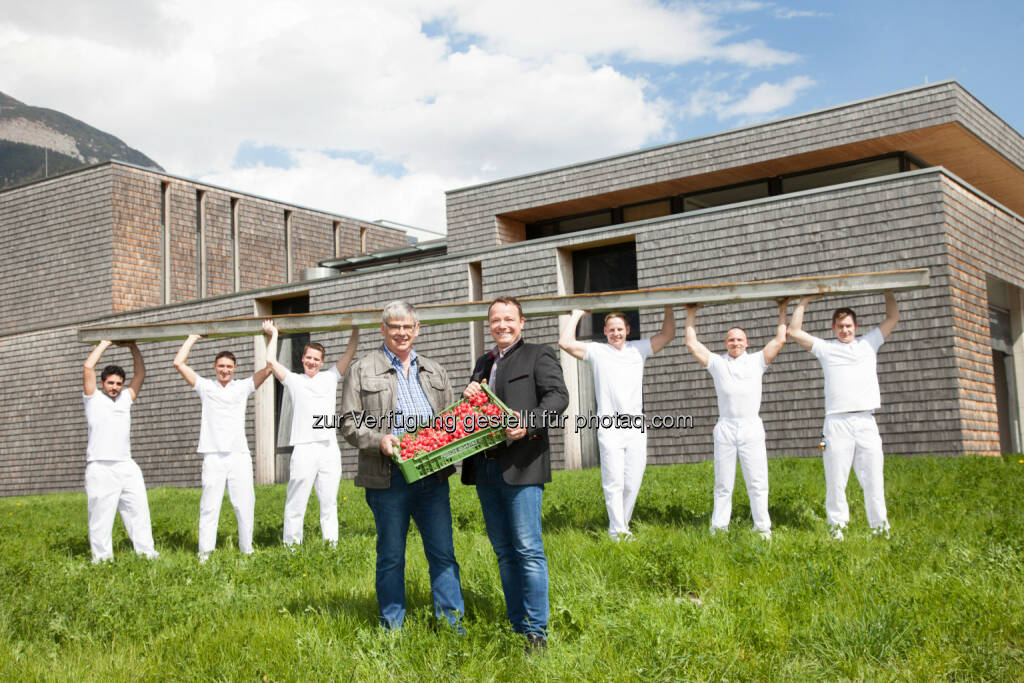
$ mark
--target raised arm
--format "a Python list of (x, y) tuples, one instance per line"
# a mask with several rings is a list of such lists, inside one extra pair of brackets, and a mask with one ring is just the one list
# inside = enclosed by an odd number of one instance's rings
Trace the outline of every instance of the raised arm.
[(664, 316), (661, 331), (657, 334), (651, 337), (650, 341), (653, 354), (657, 354), (674, 339), (676, 332), (673, 307), (670, 305), (666, 305), (664, 311)]
[(899, 320), (899, 313), (897, 303), (894, 294), (890, 291), (885, 292), (886, 310), (886, 317), (879, 326), (880, 331), (884, 339), (892, 332)]
[(182, 376), (189, 385), (189, 386), (194, 387), (198, 378), (197, 373), (187, 365), (187, 359), (193, 345), (202, 336), (197, 334), (189, 334), (177, 353), (173, 361), (173, 366)]
[[(266, 344), (266, 357), (270, 358), (274, 358), (278, 357), (278, 329), (274, 328), (272, 332), (267, 332), (266, 327), (266, 322), (263, 323), (263, 334), (267, 337)], [(258, 389), (260, 385), (270, 376), (270, 364), (267, 364), (253, 374), (253, 385)]]
[(777, 329), (775, 337), (764, 347), (763, 351), (765, 362), (769, 364), (773, 362), (786, 342), (787, 332), (786, 316), (787, 308), (791, 298), (778, 299), (778, 307), (779, 315)]
[(815, 340), (813, 336), (806, 332), (802, 328), (803, 316), (808, 303), (813, 300), (819, 298), (818, 296), (804, 296), (798, 303), (789, 324), (787, 332), (788, 336), (806, 350), (811, 350)]
[(132, 380), (128, 387), (133, 401), (137, 399), (144, 381), (146, 373), (142, 356), (138, 347), (134, 341), (119, 343), (120, 346), (125, 346), (129, 348), (133, 357), (133, 375)]
[(710, 352), (697, 338), (695, 327), (696, 314), (701, 306), (700, 304), (689, 304), (686, 306), (687, 312), (687, 320), (685, 328), (685, 345), (701, 366), (707, 367), (710, 359)]
[(112, 345), (112, 341), (108, 340), (103, 340), (96, 345), (87, 358), (83, 366), (83, 393), (89, 397), (96, 391), (96, 379), (95, 368), (106, 349)]
[(587, 312), (580, 309), (574, 309), (571, 313), (569, 322), (561, 333), (558, 342), (560, 348), (576, 358), (582, 360), (586, 357), (586, 344), (576, 339), (576, 328), (579, 321)]
[(278, 330), (271, 319), (268, 319), (263, 322), (263, 327), (264, 333), (270, 335), (267, 352), (267, 363), (276, 378), (283, 383), (289, 373), (288, 369), (279, 363), (276, 356), (278, 335)]
[(336, 363), (337, 370), (343, 377), (347, 370), (356, 352), (358, 346), (359, 332), (358, 326), (351, 328), (351, 335), (345, 350)]

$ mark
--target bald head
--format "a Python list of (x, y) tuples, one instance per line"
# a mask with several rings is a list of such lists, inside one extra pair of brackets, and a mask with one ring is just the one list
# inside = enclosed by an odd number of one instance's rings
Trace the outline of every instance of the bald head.
[(728, 329), (725, 340), (725, 345), (729, 356), (735, 358), (741, 356), (746, 350), (748, 344), (748, 340), (744, 330), (738, 326)]

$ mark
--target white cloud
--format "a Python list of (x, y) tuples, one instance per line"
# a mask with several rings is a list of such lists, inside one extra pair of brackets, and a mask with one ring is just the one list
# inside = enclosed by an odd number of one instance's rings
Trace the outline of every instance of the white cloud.
[(813, 80), (805, 76), (795, 76), (780, 84), (770, 83), (761, 83), (752, 89), (743, 99), (728, 106), (721, 112), (725, 116), (739, 116), (762, 115), (776, 111), (792, 104), (801, 91), (816, 84)]
[[(675, 116), (669, 103), (630, 63), (659, 72), (692, 64), (764, 69), (794, 61), (797, 56), (721, 27), (722, 10), (687, 4), (663, 4), (650, 0), (577, 0), (498, 3), (469, 0), (355, 0), (348, 2), (281, 0), (267, 4), (238, 0), (136, 0), (93, 12), (76, 0), (46, 0), (0, 15), (0, 72), (5, 92), (29, 104), (55, 108), (120, 137), (175, 173), (361, 217), (384, 217), (443, 229), (443, 189), (626, 151), (666, 139)], [(708, 90), (685, 106), (689, 115), (753, 112), (769, 104), (770, 93), (752, 93), (748, 103)], [(288, 149), (301, 161), (289, 169), (231, 167), (240, 144)], [(401, 178), (378, 174), (371, 166), (319, 153), (329, 150), (369, 152), (378, 161), (407, 170)], [(425, 21), (448, 31), (427, 35), (422, 29)], [(728, 11), (749, 11), (755, 3), (740, 3)], [(790, 94), (807, 85), (788, 85)]]
[(442, 231), (445, 223), (443, 198), (445, 190), (480, 182), (480, 177), (443, 176), (427, 172), (411, 174), (398, 178), (377, 172), (371, 166), (343, 158), (335, 158), (317, 151), (298, 150), (292, 152), (293, 166), (287, 169), (259, 165), (242, 169), (228, 169), (203, 175), (199, 180), (224, 187), (243, 188), (250, 193), (276, 199), (284, 197), (297, 204), (366, 220), (385, 219)]
[(781, 7), (776, 7), (774, 11), (774, 17), (781, 19), (806, 18), (815, 17), (826, 17), (833, 15), (827, 12), (822, 12), (811, 10), (797, 10)]
[(729, 42), (731, 33), (717, 25), (718, 15), (694, 5), (664, 5), (652, 0), (562, 0), (554, 3), (547, 0), (521, 0), (515, 3), (481, 2), (477, 0), (460, 0), (450, 20), (457, 29), (480, 37), (488, 48), (502, 53), (540, 59), (554, 52), (568, 52), (594, 57), (618, 56), (629, 61), (646, 61), (677, 65), (702, 60), (723, 60), (749, 67), (762, 67), (790, 63), (796, 59), (796, 55), (768, 47), (761, 41)]

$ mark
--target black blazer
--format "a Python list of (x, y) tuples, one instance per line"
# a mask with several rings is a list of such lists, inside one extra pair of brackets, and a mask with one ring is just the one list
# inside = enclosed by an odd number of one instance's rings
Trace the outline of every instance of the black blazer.
[[(547, 425), (568, 406), (568, 394), (557, 355), (553, 349), (545, 345), (525, 343), (520, 339), (499, 363), (493, 390), (501, 401), (511, 409), (522, 413), (528, 432), (523, 439), (501, 444), (489, 451), (487, 455), (498, 455), (505, 482), (511, 485), (536, 485), (551, 481), (551, 473)], [(490, 352), (477, 359), (470, 381), (480, 381), (489, 377), (494, 358)], [(476, 468), (483, 455), (478, 454), (464, 461), (461, 478), (464, 484), (475, 485)]]

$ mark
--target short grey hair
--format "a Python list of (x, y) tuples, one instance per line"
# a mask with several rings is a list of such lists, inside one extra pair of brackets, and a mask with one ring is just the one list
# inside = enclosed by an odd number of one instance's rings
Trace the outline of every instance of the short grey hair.
[(413, 305), (400, 300), (390, 302), (384, 306), (382, 313), (382, 323), (387, 324), (389, 321), (397, 319), (407, 319), (411, 318), (415, 323), (420, 323), (418, 313)]

